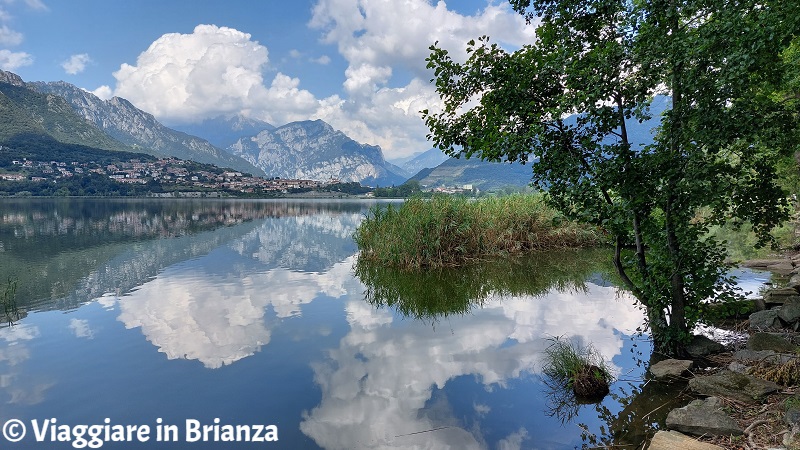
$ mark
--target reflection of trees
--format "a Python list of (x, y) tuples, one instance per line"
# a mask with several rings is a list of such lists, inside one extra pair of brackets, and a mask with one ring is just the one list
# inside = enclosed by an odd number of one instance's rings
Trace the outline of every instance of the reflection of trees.
[(405, 316), (433, 320), (443, 316), (468, 313), (491, 295), (510, 296), (540, 296), (552, 290), (585, 290), (585, 281), (594, 275), (606, 278), (613, 268), (609, 264), (610, 259), (606, 250), (582, 250), (539, 253), (522, 259), (508, 259), (479, 263), (463, 268), (420, 272), (407, 272), (378, 265), (359, 259), (355, 266), (355, 273), (365, 286), (365, 300), (377, 307), (390, 306)]
[[(586, 282), (594, 277), (596, 281), (616, 280), (608, 254), (604, 249), (542, 253), (524, 259), (487, 262), (460, 269), (450, 269), (420, 273), (410, 273), (379, 266), (360, 260), (355, 265), (355, 273), (365, 286), (365, 300), (376, 307), (390, 307), (405, 316), (432, 322), (449, 315), (468, 313), (492, 296), (541, 296), (553, 290), (586, 290)], [(604, 403), (577, 403), (572, 391), (561, 386), (554, 386), (546, 393), (548, 410), (543, 412), (566, 423), (575, 419), (582, 408), (594, 408), (599, 419), (605, 424), (594, 434), (582, 423), (584, 447), (626, 446), (635, 447), (654, 431), (658, 423), (662, 422), (671, 405), (678, 403), (680, 386), (625, 381), (616, 383), (610, 395), (613, 404), (620, 405), (621, 410), (614, 412)], [(643, 369), (644, 363), (640, 361), (637, 365)]]

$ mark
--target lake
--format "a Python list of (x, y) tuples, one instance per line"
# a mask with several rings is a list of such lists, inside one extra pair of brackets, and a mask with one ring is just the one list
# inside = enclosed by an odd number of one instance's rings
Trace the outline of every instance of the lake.
[[(547, 253), (522, 260), (414, 276), (357, 264), (357, 248), (351, 236), (373, 202), (340, 200), (222, 200), (0, 199), (0, 281), (15, 280), (19, 319), (0, 328), (0, 422), (5, 423), (0, 448), (80, 448), (80, 425), (95, 425), (103, 448), (219, 449), (223, 448), (348, 449), (561, 449), (606, 442), (638, 442), (656, 420), (640, 416), (675, 396), (649, 393), (645, 405), (640, 395), (651, 345), (636, 333), (644, 317), (631, 296), (613, 286), (608, 253), (595, 251)], [(543, 350), (560, 335), (593, 345), (610, 363), (619, 380), (600, 405), (575, 405), (547, 387), (540, 375)], [(7, 443), (22, 424), (28, 433), (17, 443)], [(255, 442), (257, 433), (269, 436), (268, 442)], [(125, 435), (119, 429), (131, 426), (135, 434)]]

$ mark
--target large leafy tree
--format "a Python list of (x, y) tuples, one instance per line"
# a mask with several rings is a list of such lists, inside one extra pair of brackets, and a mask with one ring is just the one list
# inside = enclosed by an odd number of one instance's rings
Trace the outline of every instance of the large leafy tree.
[[(468, 59), (461, 64), (435, 44), (427, 61), (444, 106), (438, 111), (422, 111), (434, 144), (451, 156), (478, 156), (487, 160), (533, 162), (533, 181), (548, 191), (552, 203), (569, 216), (596, 224), (608, 231), (615, 243), (614, 262), (621, 279), (646, 308), (657, 350), (680, 354), (693, 326), (704, 318), (705, 300), (729, 298), (734, 292), (725, 272), (723, 247), (706, 235), (709, 225), (729, 221), (751, 221), (763, 245), (770, 241), (769, 231), (787, 217), (787, 197), (776, 182), (775, 163), (796, 148), (798, 135), (797, 102), (787, 90), (798, 72), (790, 44), (800, 33), (800, 2), (780, 0), (511, 0), (512, 7), (536, 27), (536, 41), (510, 53), (485, 37), (467, 43)], [(634, 142), (627, 133), (631, 124), (649, 119), (654, 97), (668, 104), (649, 143)]]

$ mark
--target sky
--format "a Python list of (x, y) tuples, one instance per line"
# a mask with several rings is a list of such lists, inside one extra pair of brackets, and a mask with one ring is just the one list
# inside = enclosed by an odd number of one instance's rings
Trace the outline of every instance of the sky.
[(0, 69), (17, 73), (26, 81), (66, 81), (106, 99), (116, 95), (127, 99), (139, 108), (150, 113), (166, 125), (193, 123), (221, 115), (242, 114), (279, 126), (293, 121), (322, 119), (360, 143), (380, 145), (388, 158), (404, 157), (431, 148), (419, 110), (436, 110), (440, 101), (430, 80), (434, 75), (425, 67), (430, 45), (436, 42), (462, 61), (467, 41), (485, 35), (511, 50), (533, 41), (534, 29), (505, 2), (497, 0), (379, 0), (150, 0), (0, 0)]

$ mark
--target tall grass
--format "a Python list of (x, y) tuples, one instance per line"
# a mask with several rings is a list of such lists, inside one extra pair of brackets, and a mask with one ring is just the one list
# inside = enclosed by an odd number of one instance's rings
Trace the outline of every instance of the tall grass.
[(495, 257), (519, 255), (538, 250), (573, 248), (593, 246), (602, 242), (602, 236), (595, 228), (568, 221), (545, 204), (542, 194), (485, 198), (474, 200), (451, 196), (435, 196), (429, 199), (411, 198), (399, 206), (381, 205), (372, 208), (355, 233), (354, 239), (361, 250), (361, 257), (388, 266), (406, 269), (417, 269), (431, 267), (450, 267)]

